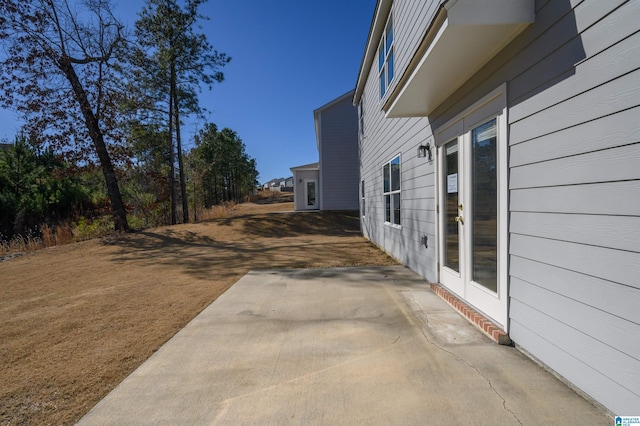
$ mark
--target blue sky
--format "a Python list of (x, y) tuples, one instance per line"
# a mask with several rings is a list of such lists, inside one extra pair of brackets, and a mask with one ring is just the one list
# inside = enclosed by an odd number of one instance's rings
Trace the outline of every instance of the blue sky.
[[(210, 0), (199, 9), (211, 20), (202, 22), (202, 30), (216, 49), (232, 57), (231, 63), (224, 67), (225, 81), (200, 94), (201, 104), (210, 111), (208, 119), (220, 128), (228, 127), (236, 131), (245, 144), (247, 153), (257, 161), (260, 182), (291, 175), (288, 168), (317, 161), (318, 157), (312, 111), (354, 88), (376, 2), (371, 0)], [(144, 0), (116, 0), (115, 14), (121, 21), (132, 27), (143, 4)], [(8, 111), (0, 111), (0, 139), (13, 139), (19, 128), (16, 116)], [(192, 136), (203, 123), (192, 122), (185, 126), (186, 149), (191, 147)]]

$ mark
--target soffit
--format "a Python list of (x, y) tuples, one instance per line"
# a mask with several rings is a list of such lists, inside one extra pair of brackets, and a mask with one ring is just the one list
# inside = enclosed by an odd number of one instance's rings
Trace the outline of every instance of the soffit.
[(402, 117), (425, 116), (430, 113), (529, 25), (535, 18), (534, 0), (449, 0), (444, 4), (432, 22), (428, 31), (407, 69), (398, 82), (383, 107), (387, 117)]

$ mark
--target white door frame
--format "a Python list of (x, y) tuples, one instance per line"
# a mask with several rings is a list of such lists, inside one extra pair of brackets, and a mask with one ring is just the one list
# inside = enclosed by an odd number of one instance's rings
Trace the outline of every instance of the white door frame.
[[(437, 226), (438, 249), (437, 253), (438, 279), (443, 285), (490, 318), (508, 332), (508, 184), (508, 165), (507, 158), (508, 150), (507, 127), (506, 82), (435, 131), (435, 139), (437, 148), (436, 181), (436, 197), (438, 203)], [(460, 270), (459, 274), (443, 265), (443, 252), (445, 248), (444, 233), (445, 222), (443, 201), (445, 196), (446, 183), (443, 176), (445, 156), (444, 145), (457, 138), (460, 158), (459, 182), (462, 192), (470, 186), (471, 156), (464, 151), (470, 148), (471, 129), (495, 118), (497, 122), (497, 189), (498, 193), (497, 226), (498, 235), (497, 244), (497, 292), (494, 292), (471, 280), (469, 271), (471, 263), (470, 227), (459, 222), (460, 243), (463, 248), (460, 254)], [(458, 214), (464, 219), (465, 215), (471, 220), (471, 195), (467, 190), (461, 201), (463, 208)]]

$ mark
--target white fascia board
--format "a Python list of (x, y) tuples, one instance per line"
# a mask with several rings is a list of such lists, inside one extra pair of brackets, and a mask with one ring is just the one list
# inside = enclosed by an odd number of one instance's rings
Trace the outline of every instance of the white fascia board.
[(309, 171), (318, 170), (319, 168), (319, 164), (317, 161), (316, 163), (312, 163), (310, 164), (293, 167), (290, 168), (290, 171), (293, 173), (297, 171)]
[(321, 118), (320, 115), (321, 115), (319, 110), (315, 110), (314, 113), (314, 121), (316, 140), (316, 144), (319, 155), (320, 155), (321, 147), (321, 139), (320, 122)]
[(366, 84), (366, 80), (372, 65), (376, 57), (378, 46), (391, 9), (392, 0), (378, 0), (376, 6), (365, 49), (358, 75), (352, 102), (354, 106), (358, 104), (364, 90)]

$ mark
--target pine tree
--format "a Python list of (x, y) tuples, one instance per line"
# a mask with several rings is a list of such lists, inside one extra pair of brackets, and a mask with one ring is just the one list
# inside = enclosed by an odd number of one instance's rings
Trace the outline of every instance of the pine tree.
[(171, 165), (169, 178), (172, 195), (172, 223), (176, 223), (175, 160), (177, 153), (180, 192), (182, 202), (183, 222), (189, 221), (185, 171), (183, 156), (181, 130), (181, 121), (184, 116), (202, 112), (197, 95), (202, 83), (210, 88), (216, 82), (221, 82), (225, 75), (219, 70), (231, 60), (227, 55), (215, 51), (204, 35), (196, 32), (197, 21), (207, 19), (198, 13), (198, 9), (205, 0), (187, 0), (182, 8), (176, 0), (147, 0), (136, 24), (137, 50), (134, 56), (138, 71), (133, 74), (142, 77), (134, 83), (140, 90), (140, 94), (152, 99), (146, 102), (156, 110), (163, 110), (165, 114)]

